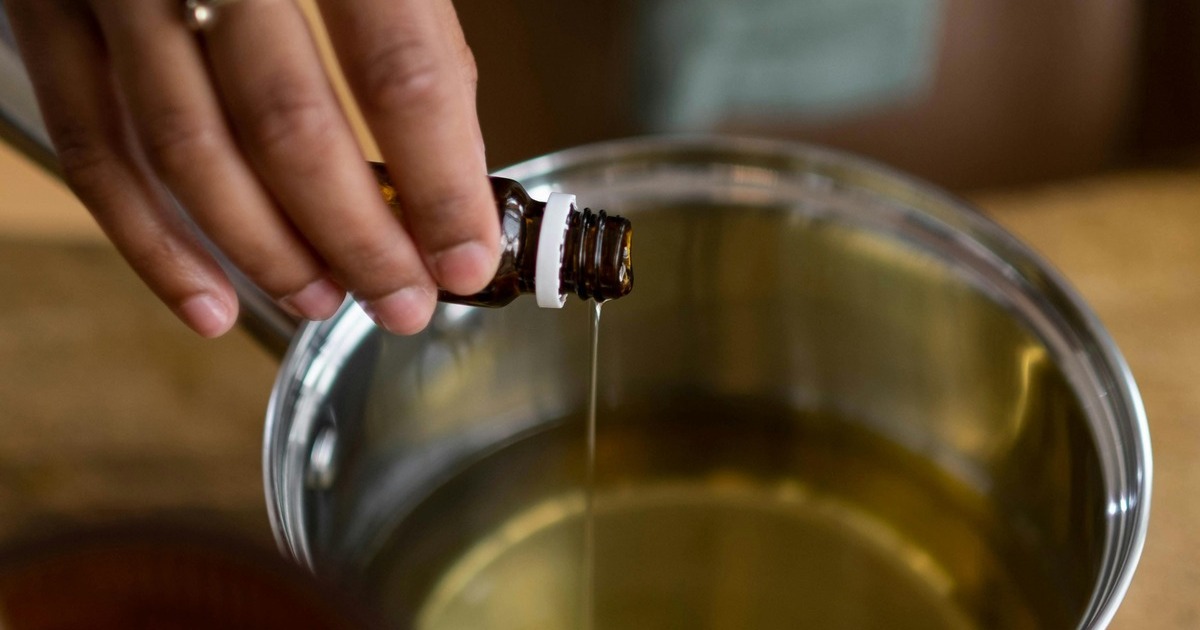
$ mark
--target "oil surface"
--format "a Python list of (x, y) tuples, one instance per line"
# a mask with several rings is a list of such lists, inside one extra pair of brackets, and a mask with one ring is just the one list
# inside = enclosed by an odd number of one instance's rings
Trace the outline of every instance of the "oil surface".
[[(586, 414), (522, 438), (476, 461), (435, 492), (394, 534), (368, 569), (380, 601), (400, 626), (431, 630), (454, 628), (577, 628), (590, 621), (597, 628), (1007, 628), (1070, 627), (1073, 611), (1060, 608), (1056, 580), (1034, 549), (1013, 538), (1010, 527), (989, 502), (921, 458), (833, 415), (804, 415), (751, 401), (671, 396), (658, 403), (599, 410), (603, 420), (596, 435), (595, 495), (590, 500), (582, 482), (588, 466), (578, 438), (588, 419)], [(593, 506), (592, 542), (588, 544), (588, 502)], [(443, 516), (452, 508), (459, 511), (453, 522)]]
[[(596, 497), (595, 626), (603, 628), (901, 628), (954, 629), (975, 627), (964, 612), (946, 598), (954, 582), (921, 550), (907, 542), (886, 525), (849, 505), (812, 496), (800, 485), (785, 484), (772, 488), (710, 483), (664, 482)], [(471, 549), (442, 577), (419, 617), (418, 628), (570, 628), (573, 578), (579, 570), (576, 539), (586, 508), (578, 493), (544, 501), (504, 523), (495, 534)]]

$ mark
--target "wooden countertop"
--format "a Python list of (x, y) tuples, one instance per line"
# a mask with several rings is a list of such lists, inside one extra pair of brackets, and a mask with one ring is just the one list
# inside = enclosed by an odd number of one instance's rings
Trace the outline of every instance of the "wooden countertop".
[[(64, 192), (18, 178), (4, 168), (25, 169), (0, 153), (0, 328), (0, 537), (57, 516), (74, 518), (194, 508), (241, 524), (264, 540), (269, 536), (263, 506), (259, 460), (262, 419), (276, 361), (240, 331), (210, 343), (193, 337), (162, 308), (85, 221), (47, 219), (46, 199), (65, 200)], [(1113, 628), (1200, 628), (1200, 545), (1192, 540), (1200, 519), (1200, 269), (1200, 169), (1120, 173), (1036, 189), (981, 195), (975, 200), (997, 220), (1032, 245), (1069, 278), (1098, 313), (1125, 354), (1141, 388), (1150, 420), (1156, 462), (1149, 538), (1139, 571)]]

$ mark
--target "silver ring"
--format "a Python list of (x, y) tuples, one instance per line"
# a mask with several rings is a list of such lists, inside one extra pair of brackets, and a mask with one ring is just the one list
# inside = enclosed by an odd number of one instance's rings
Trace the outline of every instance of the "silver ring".
[(197, 32), (202, 32), (210, 28), (217, 20), (217, 9), (224, 5), (231, 4), (238, 0), (185, 0), (184, 7), (184, 21), (190, 31)]

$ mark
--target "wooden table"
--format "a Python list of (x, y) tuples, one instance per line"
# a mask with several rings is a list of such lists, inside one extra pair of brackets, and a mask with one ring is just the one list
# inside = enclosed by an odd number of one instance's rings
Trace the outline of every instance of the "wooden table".
[[(214, 518), (232, 520), (265, 540), (269, 535), (262, 501), (260, 455), (262, 418), (276, 361), (239, 331), (212, 343), (193, 337), (162, 307), (104, 244), (33, 238), (26, 234), (0, 241), (0, 457), (0, 538), (54, 517), (89, 518), (152, 511), (202, 510)], [(1060, 268), (1098, 312), (1123, 350), (1141, 387), (1151, 423), (1155, 460), (1155, 482), (1149, 539), (1138, 575), (1113, 627), (1120, 629), (1200, 628), (1200, 545), (1194, 541), (1200, 510), (1200, 170), (1123, 173), (1037, 189), (978, 196), (980, 205)]]

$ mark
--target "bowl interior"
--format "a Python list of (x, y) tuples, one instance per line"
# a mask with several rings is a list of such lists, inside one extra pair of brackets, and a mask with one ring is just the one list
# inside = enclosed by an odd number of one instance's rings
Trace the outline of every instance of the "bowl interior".
[[(604, 307), (600, 331), (596, 460), (589, 496), (585, 428), (589, 363), (588, 304), (545, 312), (526, 299), (500, 311), (443, 305), (428, 331), (410, 339), (379, 335), (353, 307), (335, 323), (308, 331), (312, 355), (292, 357), (301, 366), (275, 407), (288, 410), (288, 455), (276, 458), (286, 541), (319, 570), (360, 578), (397, 623), (416, 627), (574, 627), (587, 607), (597, 627), (819, 627), (1006, 628), (1079, 626), (1094, 618), (1113, 569), (1112, 540), (1128, 525), (1110, 508), (1122, 468), (1114, 465), (1113, 409), (1097, 405), (1097, 364), (1075, 350), (1082, 338), (1016, 261), (999, 258), (985, 220), (892, 177), (817, 153), (810, 164), (709, 154), (618, 160), (598, 156), (596, 167), (535, 164), (525, 178), (535, 197), (555, 187), (630, 218), (634, 226), (634, 293)], [(589, 503), (594, 541), (593, 567), (582, 565)]]

